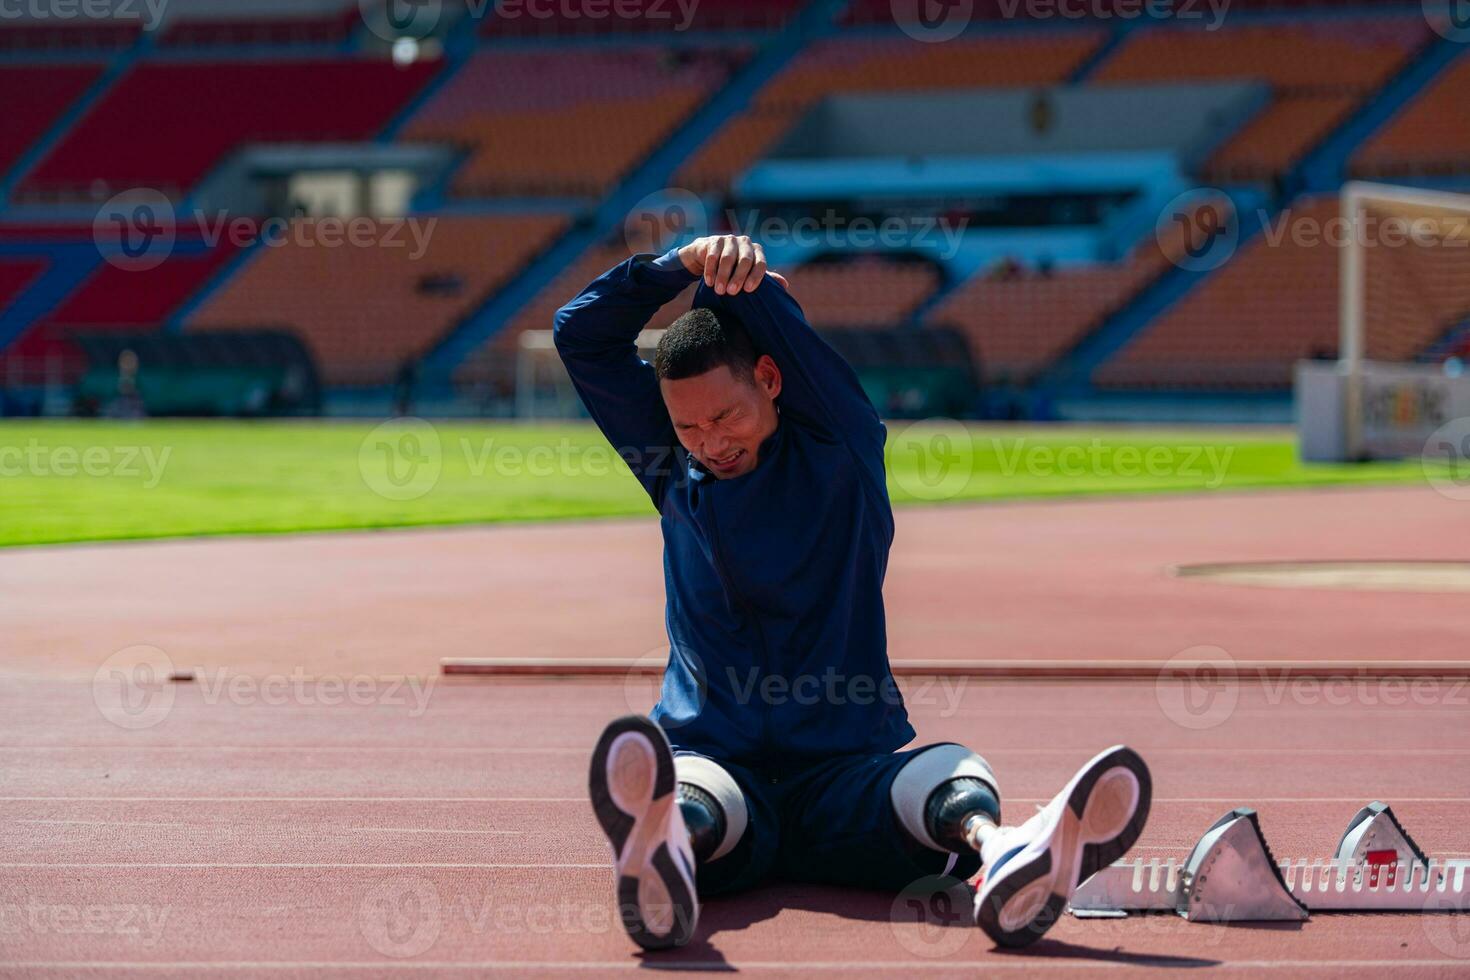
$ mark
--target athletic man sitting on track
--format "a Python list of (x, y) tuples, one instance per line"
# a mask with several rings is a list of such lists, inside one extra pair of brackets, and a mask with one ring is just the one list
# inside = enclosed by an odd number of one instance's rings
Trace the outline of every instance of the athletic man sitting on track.
[[(590, 798), (614, 853), (617, 903), (626, 931), (645, 949), (679, 946), (695, 932), (699, 898), (744, 889), (770, 877), (896, 891), (927, 875), (986, 873), (975, 902), (975, 920), (999, 945), (1027, 945), (1051, 927), (1078, 882), (1125, 853), (1140, 835), (1150, 805), (1150, 777), (1142, 758), (1124, 746), (1107, 749), (1085, 765), (1048, 805), (1018, 827), (1001, 826), (997, 780), (981, 755), (953, 742), (898, 752), (915, 737), (888, 663), (882, 586), (894, 530), (884, 471), (885, 429), (849, 365), (812, 331), (781, 276), (767, 272), (762, 248), (744, 236), (701, 238), (661, 257), (635, 256), (594, 280), (555, 316), (556, 346), (591, 416), (628, 462), (661, 514), (670, 657), (652, 719), (629, 715), (608, 725), (592, 754)], [(692, 308), (667, 329), (651, 365), (639, 358), (635, 339), (656, 311), (701, 276)]]

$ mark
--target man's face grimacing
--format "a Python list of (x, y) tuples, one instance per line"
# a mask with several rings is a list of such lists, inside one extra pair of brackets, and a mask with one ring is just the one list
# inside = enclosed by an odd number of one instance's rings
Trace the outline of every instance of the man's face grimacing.
[(718, 479), (740, 477), (756, 468), (760, 445), (776, 431), (778, 418), (775, 401), (781, 390), (781, 372), (771, 357), (764, 354), (744, 371), (723, 362), (701, 373), (676, 379), (660, 379), (663, 398), (681, 445)]

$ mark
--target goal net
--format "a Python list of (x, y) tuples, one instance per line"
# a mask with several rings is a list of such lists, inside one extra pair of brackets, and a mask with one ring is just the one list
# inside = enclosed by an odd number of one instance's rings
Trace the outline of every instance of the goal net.
[(1341, 235), (1332, 236), (1339, 245), (1339, 349), (1337, 362), (1301, 362), (1296, 371), (1296, 395), (1303, 458), (1319, 460), (1355, 460), (1419, 456), (1436, 430), (1470, 414), (1470, 375), (1463, 370), (1470, 351), (1470, 196), (1353, 181), (1341, 193)]
[[(579, 418), (583, 413), (580, 400), (554, 346), (553, 330), (525, 330), (519, 335), (515, 359), (514, 402), (516, 418), (527, 419)], [(664, 332), (660, 329), (644, 329), (637, 339), (639, 354), (646, 360), (651, 360), (655, 349)]]

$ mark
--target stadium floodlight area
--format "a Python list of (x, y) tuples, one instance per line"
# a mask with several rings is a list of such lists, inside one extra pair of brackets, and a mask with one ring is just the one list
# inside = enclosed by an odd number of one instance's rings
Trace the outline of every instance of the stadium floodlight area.
[[(535, 329), (524, 331), (519, 335), (515, 360), (515, 417), (523, 419), (561, 419), (582, 417), (581, 402), (555, 348), (553, 330)], [(641, 356), (650, 361), (664, 331), (660, 329), (645, 329), (638, 335), (637, 344)]]
[(1295, 389), (1302, 458), (1309, 460), (1363, 460), (1419, 456), (1434, 431), (1456, 419), (1470, 417), (1470, 377), (1463, 372), (1462, 354), (1470, 343), (1470, 195), (1350, 181), (1341, 192), (1341, 234), (1333, 237), (1339, 247), (1340, 343), (1337, 361), (1303, 361), (1297, 365)]

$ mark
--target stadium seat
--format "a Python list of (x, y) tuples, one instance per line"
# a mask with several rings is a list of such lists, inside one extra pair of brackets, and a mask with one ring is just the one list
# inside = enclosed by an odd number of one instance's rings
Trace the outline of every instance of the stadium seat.
[(147, 186), (168, 193), (183, 193), (239, 146), (251, 142), (363, 140), (374, 136), (441, 66), (431, 61), (400, 68), (380, 59), (339, 58), (326, 59), (232, 62), (165, 61), (140, 63), (113, 86), (22, 181), (18, 197), (103, 199), (124, 188)]
[(916, 310), (938, 287), (941, 277), (939, 269), (928, 261), (902, 260), (876, 255), (864, 255), (847, 260), (808, 263), (786, 273), (792, 290), (811, 324), (819, 329), (842, 328), (888, 329), (905, 325)]
[(1417, 16), (1378, 16), (1226, 24), (1214, 32), (1176, 24), (1137, 31), (1097, 67), (1090, 78), (1093, 83), (1252, 78), (1270, 83), (1275, 101), (1213, 156), (1204, 167), (1207, 179), (1227, 181), (1271, 178), (1287, 171), (1346, 118), (1366, 98), (1384, 85), (1431, 36), (1427, 23)]
[(421, 356), (564, 229), (564, 218), (541, 215), (494, 215), (479, 217), (441, 217), (426, 232), (427, 246), (422, 256), (415, 256), (412, 238), (405, 233), (398, 235), (404, 246), (326, 247), (312, 243), (310, 233), (288, 235), (282, 244), (259, 248), (243, 269), (189, 319), (185, 329), (284, 328), (296, 332), (314, 355), (327, 384), (381, 384), (390, 381), (401, 362)]
[(1151, 233), (1121, 262), (1059, 268), (1047, 273), (1022, 269), (1016, 278), (997, 276), (994, 270), (980, 273), (952, 292), (925, 319), (934, 326), (952, 326), (969, 339), (976, 361), (987, 380), (1020, 383), (1032, 380), (1170, 268), (1170, 255), (1179, 255), (1185, 240), (1182, 227), (1173, 227), (1163, 239)]
[(633, 8), (638, 15), (618, 16), (618, 5), (575, 5), (541, 2), (509, 4), (489, 3), (480, 30), (484, 35), (498, 37), (540, 37), (602, 36), (621, 33), (660, 33), (676, 31), (769, 30), (780, 28), (801, 5), (800, 0), (700, 0), (695, 4), (683, 6), (671, 2), (658, 5), (648, 4)]
[(437, 141), (462, 147), (469, 155), (455, 175), (454, 191), (464, 197), (525, 194), (593, 196), (604, 192), (663, 141), (725, 79), (739, 56), (730, 51), (654, 52), (646, 47), (590, 50), (566, 48), (514, 52), (488, 51), (475, 55), (411, 120), (401, 136), (404, 140)]
[(712, 136), (675, 178), (678, 185), (695, 191), (726, 190), (733, 178), (761, 157), (804, 112), (823, 97), (836, 93), (874, 91), (907, 91), (950, 88), (1023, 86), (1062, 82), (1100, 44), (1104, 34), (1095, 30), (1048, 30), (955, 40), (942, 44), (928, 44), (903, 36), (843, 38), (815, 42), (758, 93), (751, 107), (730, 120)]
[(93, 64), (67, 65), (0, 65), (0, 101), (5, 107), (5, 125), (0, 127), (0, 174), (7, 172), (34, 143), (43, 136), (68, 108), (74, 104), (101, 73), (103, 67)]
[[(1336, 356), (1339, 336), (1338, 267), (1342, 248), (1329, 240), (1309, 240), (1299, 230), (1320, 230), (1341, 213), (1335, 194), (1300, 199), (1271, 225), (1279, 241), (1261, 233), (1242, 245), (1235, 257), (1169, 309), (1096, 373), (1093, 381), (1104, 387), (1231, 390), (1289, 388), (1294, 362), (1304, 358)], [(1470, 283), (1463, 249), (1384, 245), (1366, 250), (1367, 356), (1388, 361), (1412, 360), (1434, 344), (1470, 312)]]
[(1470, 169), (1470, 100), (1465, 99), (1470, 87), (1470, 54), (1462, 54), (1417, 97), (1405, 106), (1357, 152), (1351, 163), (1351, 171), (1360, 176), (1463, 174)]

